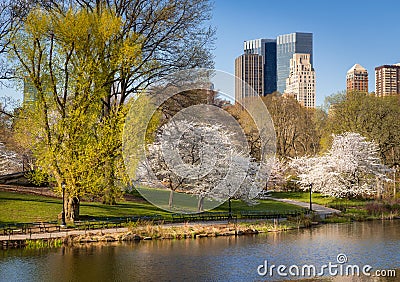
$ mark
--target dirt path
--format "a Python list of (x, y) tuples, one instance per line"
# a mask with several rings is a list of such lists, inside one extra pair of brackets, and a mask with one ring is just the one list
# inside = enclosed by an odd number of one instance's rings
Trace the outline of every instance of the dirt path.
[(48, 187), (31, 187), (12, 185), (0, 184), (0, 191), (11, 192), (25, 194), (37, 195), (55, 198), (59, 197)]

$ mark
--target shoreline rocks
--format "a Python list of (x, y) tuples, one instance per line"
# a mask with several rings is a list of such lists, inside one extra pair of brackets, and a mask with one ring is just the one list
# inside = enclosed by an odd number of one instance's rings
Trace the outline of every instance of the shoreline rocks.
[(95, 232), (95, 231), (82, 235), (69, 235), (63, 238), (64, 245), (70, 246), (80, 244), (103, 242), (118, 242), (141, 241), (150, 241), (156, 239), (196, 239), (223, 236), (231, 236), (254, 235), (261, 233), (283, 231), (288, 230), (293, 228), (282, 227), (278, 226), (270, 226), (268, 229), (265, 225), (255, 226), (242, 226), (230, 224), (225, 225), (200, 226), (184, 226), (176, 227), (151, 225), (133, 228), (133, 229), (127, 232), (119, 232), (103, 234), (101, 231)]

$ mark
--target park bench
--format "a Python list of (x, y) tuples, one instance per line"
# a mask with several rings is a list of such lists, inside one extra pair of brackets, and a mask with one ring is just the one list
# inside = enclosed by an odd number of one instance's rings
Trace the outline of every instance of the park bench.
[(30, 224), (28, 229), (29, 231), (29, 233), (43, 233), (60, 231), (60, 225), (57, 223), (59, 222), (35, 222), (31, 224)]
[(38, 222), (36, 223), (24, 223), (10, 224), (2, 225), (0, 228), (0, 234), (6, 235), (23, 234), (41, 233), (48, 232), (60, 231), (60, 226), (55, 222)]
[(23, 234), (27, 234), (31, 233), (32, 223), (17, 223), (15, 224), (6, 224), (0, 225), (0, 234), (5, 235)]
[(3, 235), (10, 235), (19, 234), (23, 234), (25, 230), (20, 224), (8, 224), (4, 226), (3, 231)]

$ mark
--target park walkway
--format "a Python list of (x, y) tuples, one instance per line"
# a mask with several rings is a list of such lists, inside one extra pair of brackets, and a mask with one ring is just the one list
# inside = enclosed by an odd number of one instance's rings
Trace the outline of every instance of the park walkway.
[[(335, 214), (339, 214), (342, 212), (339, 210), (323, 206), (318, 204), (312, 203), (312, 210), (318, 214), (320, 216), (324, 218), (328, 215)], [(303, 202), (290, 199), (286, 199), (270, 197), (266, 197), (266, 199), (283, 202), (299, 206), (305, 208), (309, 209), (310, 205), (309, 202)]]
[(119, 232), (128, 232), (128, 228), (124, 227), (117, 227), (119, 228), (100, 229), (88, 230), (84, 230), (66, 229), (65, 231), (53, 232), (36, 233), (26, 234), (1, 235), (0, 236), (0, 241), (17, 240), (33, 240), (48, 239), (52, 239), (63, 238), (69, 235), (83, 235), (91, 233), (101, 232), (104, 234), (109, 234)]

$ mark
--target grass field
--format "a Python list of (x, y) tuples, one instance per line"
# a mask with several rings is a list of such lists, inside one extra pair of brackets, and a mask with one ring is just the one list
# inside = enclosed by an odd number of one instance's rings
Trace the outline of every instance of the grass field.
[[(62, 200), (41, 196), (8, 192), (0, 192), (0, 224), (46, 221), (52, 221), (57, 220), (57, 215), (62, 211)], [(81, 202), (80, 211), (81, 216), (100, 217), (118, 217), (138, 215), (153, 215), (157, 214), (167, 216), (169, 213), (156, 207), (148, 202), (142, 201), (133, 202), (129, 201), (124, 201), (112, 206), (102, 204), (95, 202)], [(246, 210), (272, 210), (277, 211), (294, 210), (301, 209), (299, 207), (284, 203), (268, 200), (263, 200), (257, 205), (251, 207), (240, 201), (232, 200), (232, 211), (235, 213)], [(224, 203), (212, 211), (228, 212), (228, 203)]]
[[(334, 207), (343, 205), (344, 206), (352, 206), (350, 207), (364, 206), (369, 200), (355, 199), (340, 199), (328, 196), (324, 196), (319, 193), (312, 193), (312, 202), (321, 205)], [(282, 198), (291, 199), (304, 202), (309, 202), (309, 192), (273, 192), (270, 196), (277, 198)]]

